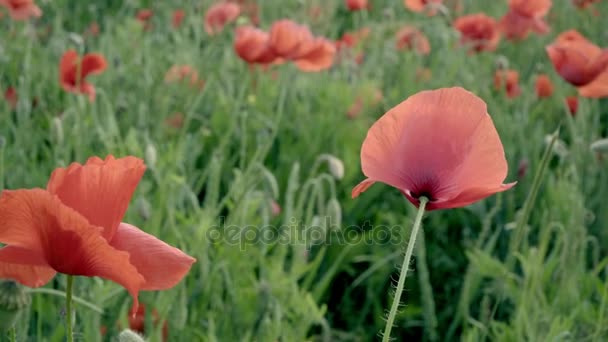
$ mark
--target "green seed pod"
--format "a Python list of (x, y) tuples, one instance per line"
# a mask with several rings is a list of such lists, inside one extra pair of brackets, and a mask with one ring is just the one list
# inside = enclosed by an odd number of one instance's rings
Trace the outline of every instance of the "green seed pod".
[(119, 334), (119, 338), (118, 338), (120, 342), (145, 342), (145, 339), (140, 335), (132, 330), (126, 329)]
[(28, 307), (31, 301), (30, 295), (25, 291), (24, 287), (13, 281), (0, 281), (0, 331), (5, 331), (13, 327), (18, 318), (20, 313), (27, 307)]

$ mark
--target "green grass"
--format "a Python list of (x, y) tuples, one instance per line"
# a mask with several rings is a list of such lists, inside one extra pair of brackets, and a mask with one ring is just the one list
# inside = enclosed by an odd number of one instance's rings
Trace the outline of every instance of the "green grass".
[[(349, 192), (361, 179), (359, 150), (368, 128), (385, 111), (420, 90), (458, 85), (483, 97), (503, 142), (510, 169), (507, 181), (519, 181), (515, 188), (465, 208), (432, 212), (423, 221), (426, 259), (415, 259), (392, 334), (397, 340), (478, 341), (608, 341), (608, 211), (605, 202), (608, 195), (608, 162), (591, 151), (590, 144), (608, 133), (608, 100), (580, 99), (578, 114), (570, 118), (562, 99), (576, 92), (554, 72), (543, 48), (560, 32), (574, 27), (600, 46), (608, 46), (608, 34), (602, 17), (575, 10), (567, 0), (556, 0), (550, 14), (551, 33), (517, 42), (502, 41), (496, 53), (470, 55), (457, 47), (457, 37), (444, 17), (429, 17), (408, 12), (399, 1), (374, 1), (370, 13), (347, 13), (341, 1), (259, 0), (263, 29), (282, 17), (308, 24), (307, 8), (321, 5), (321, 17), (311, 27), (314, 33), (337, 39), (342, 32), (368, 26), (372, 32), (361, 48), (366, 53), (363, 65), (343, 61), (324, 73), (305, 74), (288, 64), (253, 72), (234, 54), (232, 25), (215, 37), (204, 32), (201, 17), (211, 1), (39, 1), (45, 16), (30, 24), (0, 18), (0, 88), (15, 87), (20, 97), (16, 110), (0, 101), (0, 134), (6, 143), (0, 148), (0, 178), (3, 189), (44, 187), (53, 169), (95, 155), (137, 156), (147, 159), (148, 169), (132, 201), (125, 220), (198, 258), (188, 276), (173, 290), (140, 294), (141, 301), (169, 323), (169, 341), (376, 341), (383, 326), (415, 211), (397, 190), (378, 184), (354, 201)], [(125, 290), (107, 281), (80, 277), (75, 279), (76, 339), (83, 341), (113, 340), (126, 325), (131, 300)], [(32, 303), (16, 326), (18, 341), (61, 341), (65, 339), (61, 291), (32, 292)], [(106, 73), (89, 78), (99, 91), (96, 102), (63, 91), (58, 82), (58, 62), (64, 50), (104, 53), (110, 64)], [(427, 57), (394, 50), (394, 33), (404, 24), (418, 25), (429, 37), (433, 52)], [(492, 87), (496, 60), (507, 59), (510, 67), (519, 71), (523, 95), (512, 100)], [(163, 82), (164, 74), (174, 64), (191, 64), (206, 82), (204, 90)], [(292, 238), (309, 235), (296, 243), (269, 242), (227, 243), (229, 233), (251, 231), (251, 227)], [(485, 12), (497, 18), (506, 11), (506, 1), (465, 1), (465, 13)], [(353, 120), (345, 115), (357, 96), (372, 96), (377, 87), (385, 96), (378, 105), (369, 105)], [(534, 76), (540, 72), (549, 74), (557, 89), (552, 98), (540, 100), (534, 95)], [(154, 9), (153, 30), (143, 31), (133, 15), (144, 6)], [(568, 153), (547, 152), (545, 137), (560, 127), (558, 141)], [(170, 27), (172, 9), (187, 9), (184, 25), (177, 31)], [(337, 177), (328, 166), (327, 153), (344, 162), (344, 177)], [(387, 227), (394, 227), (403, 244), (377, 241)], [(185, 125), (181, 130), (167, 126), (164, 121), (177, 112), (184, 113)], [(150, 313), (145, 336), (151, 341), (160, 341), (162, 326), (153, 327)], [(45, 289), (64, 291), (67, 277), (58, 275)], [(81, 36), (94, 19), (102, 27), (99, 37)], [(416, 80), (416, 70), (430, 67), (433, 76), (427, 81)], [(517, 178), (517, 168), (521, 159), (530, 161), (526, 176)], [(280, 216), (272, 216), (272, 200), (283, 208)], [(608, 2), (596, 6), (601, 13), (608, 13)], [(100, 337), (100, 327), (107, 327), (107, 336)]]

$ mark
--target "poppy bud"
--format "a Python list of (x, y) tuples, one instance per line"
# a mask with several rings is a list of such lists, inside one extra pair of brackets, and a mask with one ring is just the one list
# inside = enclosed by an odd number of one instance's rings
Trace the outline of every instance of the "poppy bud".
[(5, 331), (11, 328), (15, 323), (22, 310), (30, 304), (30, 297), (22, 286), (13, 281), (0, 281), (0, 331)]
[(145, 339), (140, 335), (133, 331), (131, 330), (127, 329), (123, 331), (122, 331), (119, 336), (119, 342), (145, 342)]
[(147, 165), (151, 168), (155, 168), (155, 166), (157, 159), (157, 151), (153, 144), (149, 143), (148, 143), (145, 150), (145, 161)]
[(82, 36), (76, 33), (71, 32), (71, 33), (68, 34), (69, 39), (76, 44), (76, 45), (81, 46), (84, 44), (84, 40), (83, 40)]
[(520, 160), (517, 173), (518, 179), (520, 179), (524, 178), (527, 173), (528, 167), (529, 167), (529, 163), (528, 159), (525, 158)]
[(342, 161), (336, 157), (332, 155), (328, 154), (324, 154), (319, 157), (319, 160), (323, 160), (327, 161), (329, 169), (330, 172), (332, 176), (338, 180), (342, 179), (344, 175), (344, 165)]
[(250, 19), (248, 17), (244, 16), (239, 16), (236, 20), (236, 24), (237, 26), (246, 25), (250, 23)]
[(56, 118), (53, 118), (52, 127), (52, 134), (54, 139), (56, 140), (57, 144), (61, 145), (63, 143), (64, 139), (64, 133), (62, 124), (62, 120), (58, 117), (54, 117)]
[(591, 150), (598, 153), (608, 153), (608, 138), (604, 138), (596, 141), (591, 144)]

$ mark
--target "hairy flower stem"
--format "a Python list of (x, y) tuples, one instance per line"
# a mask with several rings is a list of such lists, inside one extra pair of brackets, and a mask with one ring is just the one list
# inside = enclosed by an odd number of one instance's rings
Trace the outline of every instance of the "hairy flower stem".
[(69, 275), (67, 278), (66, 301), (66, 333), (68, 342), (73, 342), (73, 337), (72, 314), (72, 303), (73, 281), (73, 276)]
[(422, 219), (428, 199), (425, 197), (420, 197), (420, 203), (417, 214), (407, 247), (405, 256), (401, 267), (400, 274), (395, 294), (389, 314), (384, 331), (382, 341), (387, 342), (390, 340), (390, 336), (394, 321), (400, 302), (401, 295), (403, 291), (404, 285), (411, 260), (418, 232), (420, 228)]

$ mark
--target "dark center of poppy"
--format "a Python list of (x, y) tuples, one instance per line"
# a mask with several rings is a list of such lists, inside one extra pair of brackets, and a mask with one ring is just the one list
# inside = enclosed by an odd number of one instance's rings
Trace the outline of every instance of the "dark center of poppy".
[(416, 192), (411, 191), (410, 194), (413, 198), (418, 199), (422, 197), (425, 197), (431, 202), (435, 200), (432, 195), (430, 191), (426, 191)]

